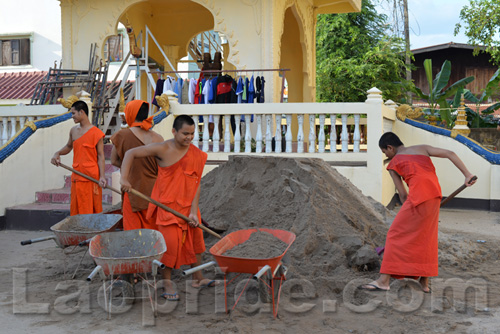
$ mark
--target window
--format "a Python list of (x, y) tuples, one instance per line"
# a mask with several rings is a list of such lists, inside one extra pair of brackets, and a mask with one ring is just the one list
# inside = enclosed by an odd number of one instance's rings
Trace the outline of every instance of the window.
[(26, 65), (30, 65), (31, 56), (30, 55), (30, 38), (12, 39), (2, 38), (0, 41), (1, 58), (0, 59), (0, 66), (9, 66)]
[(118, 62), (123, 61), (123, 36), (120, 34), (117, 35), (109, 36), (106, 41), (105, 45), (104, 46), (104, 59), (111, 62)]

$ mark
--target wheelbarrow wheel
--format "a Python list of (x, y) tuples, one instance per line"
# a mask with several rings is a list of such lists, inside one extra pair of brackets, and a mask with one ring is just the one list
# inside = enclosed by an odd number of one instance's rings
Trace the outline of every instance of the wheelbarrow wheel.
[(259, 285), (259, 293), (261, 302), (266, 303), (272, 303), (272, 295), (275, 291), (272, 291), (272, 278), (271, 278), (269, 273), (265, 273), (258, 281)]
[[(130, 309), (135, 300), (134, 296), (134, 290), (132, 285), (126, 281), (122, 280), (117, 280), (113, 282), (112, 288), (109, 281), (105, 281), (105, 290), (102, 285), (98, 292), (98, 303), (102, 308), (111, 313), (116, 314), (124, 313)], [(111, 298), (111, 310), (109, 310), (109, 298)], [(109, 293), (111, 288), (111, 294)]]

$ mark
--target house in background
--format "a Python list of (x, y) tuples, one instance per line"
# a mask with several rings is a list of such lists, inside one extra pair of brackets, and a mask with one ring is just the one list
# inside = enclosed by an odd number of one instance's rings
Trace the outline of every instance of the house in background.
[[(449, 43), (411, 50), (415, 59), (413, 63), (417, 68), (411, 73), (416, 87), (420, 88), (424, 93), (430, 91), (423, 64), (425, 59), (432, 59), (433, 71), (433, 78), (439, 72), (444, 61), (448, 59), (451, 63), (451, 71), (450, 84), (469, 76), (474, 76), (475, 80), (466, 86), (474, 95), (480, 95), (495, 72), (499, 68), (491, 63), (489, 54), (481, 51), (477, 56), (473, 56), (474, 48), (472, 45), (451, 42)], [(413, 103), (419, 103), (415, 98)]]

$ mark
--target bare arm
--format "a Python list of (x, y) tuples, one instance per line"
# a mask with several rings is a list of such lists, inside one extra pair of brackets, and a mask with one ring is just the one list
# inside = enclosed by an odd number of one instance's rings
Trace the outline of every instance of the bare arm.
[(60, 162), (60, 156), (63, 155), (70, 153), (73, 148), (72, 129), (70, 132), (68, 141), (65, 146), (63, 146), (60, 150), (55, 153), (51, 159), (51, 163), (57, 166), (59, 166)]
[(98, 142), (96, 146), (97, 154), (97, 159), (99, 171), (99, 184), (102, 188), (106, 187), (106, 183), (107, 183), (105, 175), (105, 157), (104, 152), (103, 139), (101, 138)]
[(116, 150), (115, 146), (113, 146), (111, 153), (111, 161), (112, 165), (117, 166), (115, 167), (121, 168), (121, 167), (122, 162)]
[(408, 194), (401, 178), (399, 174), (392, 170), (389, 170), (390, 174), (392, 178), (401, 201), (403, 203), (405, 202), (408, 196)]
[(189, 218), (193, 221), (188, 224), (193, 227), (197, 227), (199, 224), (198, 217), (197, 213), (198, 213), (199, 206), (200, 190), (201, 186), (198, 186), (198, 188), (192, 203), (189, 217)]
[(129, 174), (132, 163), (135, 158), (140, 158), (144, 157), (153, 156), (158, 157), (161, 151), (167, 151), (167, 145), (163, 145), (163, 143), (156, 143), (148, 145), (137, 147), (126, 152), (121, 164), (121, 177), (120, 182), (122, 191), (130, 192), (131, 186), (129, 179)]
[(448, 158), (462, 173), (465, 177), (465, 182), (463, 183), (467, 186), (473, 185), (476, 181), (472, 181), (473, 175), (467, 168), (463, 162), (458, 156), (455, 152), (448, 150), (435, 147), (427, 145), (423, 145), (426, 151), (429, 156), (444, 158)]

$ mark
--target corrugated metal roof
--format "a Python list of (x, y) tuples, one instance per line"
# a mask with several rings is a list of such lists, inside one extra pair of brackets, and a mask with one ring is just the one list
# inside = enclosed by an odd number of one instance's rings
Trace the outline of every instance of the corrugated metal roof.
[[(476, 48), (475, 46), (469, 44), (459, 43), (450, 42), (450, 43), (439, 44), (437, 45), (413, 49), (410, 51), (414, 54), (417, 54), (426, 52), (430, 52), (440, 50), (451, 48), (464, 49), (468, 49), (472, 50)], [(476, 47), (480, 49), (483, 50), (487, 47), (483, 46), (478, 46)]]
[(48, 71), (32, 71), (30, 72), (22, 72), (4, 73), (0, 73), (0, 99), (31, 99), (37, 83), (40, 81), (44, 80), (47, 75)]

